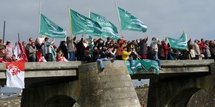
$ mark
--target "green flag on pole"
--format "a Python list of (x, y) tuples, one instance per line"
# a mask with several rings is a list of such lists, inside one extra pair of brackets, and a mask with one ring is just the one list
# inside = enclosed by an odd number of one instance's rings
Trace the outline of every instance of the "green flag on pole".
[(187, 50), (188, 49), (187, 40), (188, 42), (187, 37), (187, 36), (184, 32), (180, 37), (181, 38), (176, 39), (168, 37), (167, 39), (169, 44), (171, 48), (183, 50)]
[(101, 27), (96, 21), (94, 21), (91, 19), (83, 15), (82, 15), (75, 11), (71, 9), (70, 9), (71, 25), (72, 29), (71, 27), (72, 33), (73, 35), (86, 34), (97, 36), (102, 34)]
[(95, 21), (99, 23), (99, 24), (102, 28), (102, 34), (101, 35), (107, 38), (108, 37), (112, 38), (113, 39), (119, 39), (120, 37), (116, 34), (118, 33), (117, 28), (116, 26), (109, 21), (104, 17), (95, 13), (91, 12), (90, 13), (90, 18)]
[(147, 26), (140, 20), (131, 14), (127, 11), (119, 7), (118, 6), (118, 10), (121, 23), (121, 29), (124, 30), (138, 31), (145, 32), (147, 31)]
[(66, 31), (62, 28), (56, 24), (52, 21), (42, 14), (41, 13), (40, 20), (40, 28), (39, 32), (41, 35), (45, 35), (52, 38), (65, 38), (66, 34)]

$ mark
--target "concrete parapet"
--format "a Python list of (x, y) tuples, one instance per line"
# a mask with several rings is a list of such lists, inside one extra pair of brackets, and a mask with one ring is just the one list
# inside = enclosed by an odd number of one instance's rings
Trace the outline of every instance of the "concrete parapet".
[(105, 66), (105, 70), (99, 70), (99, 69), (96, 62), (94, 63), (84, 64), (80, 66), (79, 67), (79, 77), (81, 85), (81, 93), (79, 101), (78, 101), (81, 107), (140, 107), (140, 104), (136, 93), (131, 80), (130, 76), (127, 71), (127, 69), (124, 63), (124, 61), (116, 61), (112, 63), (108, 61), (104, 62)]
[[(33, 78), (50, 77), (62, 77), (77, 76), (77, 72), (78, 66), (82, 63), (79, 61), (74, 61), (72, 62), (48, 62), (44, 63), (40, 62), (29, 62), (25, 63), (25, 78)], [(0, 63), (0, 79), (4, 79), (6, 78), (5, 74), (6, 66), (5, 68), (5, 63)]]

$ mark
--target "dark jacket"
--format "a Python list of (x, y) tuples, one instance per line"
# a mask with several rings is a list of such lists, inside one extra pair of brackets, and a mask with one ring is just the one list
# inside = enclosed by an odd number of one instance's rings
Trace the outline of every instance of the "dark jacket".
[(0, 44), (0, 58), (3, 58), (5, 55), (6, 54), (2, 52), (5, 50), (5, 46), (2, 44)]

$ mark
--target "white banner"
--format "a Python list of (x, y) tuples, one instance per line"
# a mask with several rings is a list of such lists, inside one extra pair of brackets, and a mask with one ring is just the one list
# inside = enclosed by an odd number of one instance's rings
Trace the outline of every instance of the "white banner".
[(10, 62), (6, 63), (6, 78), (7, 76), (6, 85), (7, 87), (11, 87), (22, 88), (22, 90), (25, 86), (24, 79), (25, 75), (24, 77), (25, 61), (24, 63), (21, 59), (20, 61), (12, 62)]

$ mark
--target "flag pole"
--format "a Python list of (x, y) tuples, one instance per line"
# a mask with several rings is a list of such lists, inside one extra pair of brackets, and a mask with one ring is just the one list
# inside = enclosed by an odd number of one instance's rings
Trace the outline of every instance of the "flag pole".
[[(20, 42), (20, 33), (18, 33), (18, 42)], [(19, 49), (17, 49), (17, 53), (19, 53)], [(18, 43), (17, 44), (19, 47)]]
[(73, 39), (72, 26), (72, 19), (71, 12), (71, 8), (68, 7), (69, 12), (69, 16), (70, 24), (69, 23), (70, 27), (70, 35), (71, 33), (70, 37), (72, 38), (70, 38), (72, 46), (73, 44), (74, 46), (73, 41), (74, 43)]
[(20, 33), (18, 33), (18, 41), (20, 41)]
[(71, 12), (71, 8), (68, 8), (69, 12), (69, 18), (70, 22), (69, 26), (70, 24), (70, 28), (71, 38), (73, 36), (72, 31), (72, 23)]
[(90, 19), (90, 14), (91, 10), (89, 7), (89, 15), (88, 13), (89, 17)]
[(5, 35), (6, 25), (6, 21), (4, 21), (3, 30), (3, 44), (5, 40)]
[(40, 36), (41, 37), (43, 36), (41, 35), (40, 35), (40, 27), (41, 21), (40, 23), (41, 19), (40, 20), (41, 16), (41, 0), (39, 0), (39, 21), (37, 22), (39, 22), (38, 26), (38, 30), (39, 32), (38, 32)]
[(119, 34), (122, 36), (120, 37), (124, 36), (122, 35), (121, 22), (118, 8), (117, 1), (115, 0), (115, 6), (118, 18), (119, 28), (120, 26), (119, 30)]
[[(91, 10), (89, 7), (89, 11), (88, 16), (90, 19), (90, 14)], [(90, 36), (88, 33), (88, 38)]]

